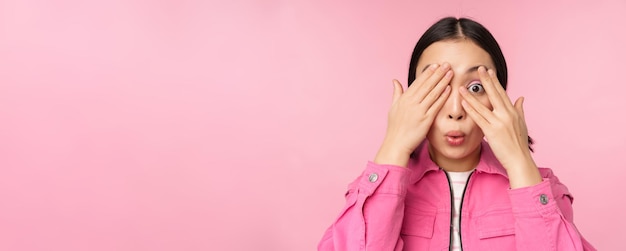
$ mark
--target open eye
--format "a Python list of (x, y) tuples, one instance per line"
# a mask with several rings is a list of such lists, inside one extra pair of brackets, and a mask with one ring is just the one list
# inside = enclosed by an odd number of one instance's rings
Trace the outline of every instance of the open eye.
[(483, 93), (484, 91), (484, 89), (481, 83), (477, 82), (473, 82), (475, 83), (470, 84), (467, 88), (470, 93)]

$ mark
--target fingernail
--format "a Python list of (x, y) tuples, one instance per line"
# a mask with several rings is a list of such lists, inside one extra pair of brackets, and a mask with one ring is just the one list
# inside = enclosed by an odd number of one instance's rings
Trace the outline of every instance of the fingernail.
[(433, 69), (433, 70), (438, 68), (440, 66), (437, 64), (431, 64), (430, 68)]
[(444, 62), (442, 66), (443, 70), (448, 70), (450, 68), (450, 64), (446, 62), (445, 64)]
[(446, 78), (450, 78), (452, 76), (453, 72), (451, 71), (447, 71), (449, 72), (446, 72), (445, 76)]

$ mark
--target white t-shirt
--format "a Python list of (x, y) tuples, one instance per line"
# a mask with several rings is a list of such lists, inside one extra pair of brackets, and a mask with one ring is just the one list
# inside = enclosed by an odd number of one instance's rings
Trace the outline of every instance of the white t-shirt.
[(452, 246), (451, 250), (461, 251), (460, 230), (459, 226), (460, 222), (460, 213), (461, 203), (463, 196), (464, 191), (469, 177), (473, 170), (470, 171), (462, 172), (447, 172), (452, 190), (453, 198), (452, 203), (454, 207), (453, 217), (452, 224), (453, 222), (452, 235), (452, 240), (451, 242)]

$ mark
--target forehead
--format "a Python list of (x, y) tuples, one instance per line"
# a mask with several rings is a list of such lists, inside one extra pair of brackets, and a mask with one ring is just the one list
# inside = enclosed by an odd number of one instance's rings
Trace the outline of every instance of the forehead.
[(436, 42), (427, 47), (421, 55), (416, 69), (418, 74), (428, 65), (436, 63), (439, 64), (446, 62), (450, 63), (452, 70), (456, 72), (479, 65), (483, 65), (489, 68), (495, 69), (491, 56), (484, 50), (469, 39), (459, 39), (457, 40), (449, 40)]

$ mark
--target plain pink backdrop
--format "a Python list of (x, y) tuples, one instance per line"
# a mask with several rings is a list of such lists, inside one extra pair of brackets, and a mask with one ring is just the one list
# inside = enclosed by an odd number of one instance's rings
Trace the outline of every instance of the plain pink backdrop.
[(345, 188), (373, 157), (383, 138), (394, 77), (406, 85), (407, 66), (412, 48), (423, 31), (436, 20), (447, 15), (471, 17), (486, 25), (500, 42), (509, 64), (509, 94), (515, 98), (524, 94), (529, 132), (537, 140), (535, 162), (552, 168), (575, 196), (575, 224), (599, 250), (624, 250), (624, 189), (626, 137), (624, 63), (626, 56), (626, 1), (539, 1), (535, 3), (500, 1), (411, 1), (388, 3), (373, 1), (210, 1), (170, 0), (148, 1), (0, 0), (0, 250), (312, 250), (342, 207)]

